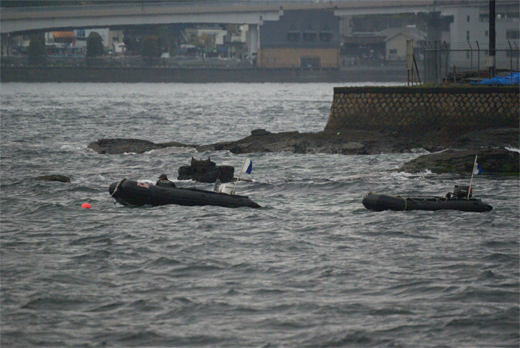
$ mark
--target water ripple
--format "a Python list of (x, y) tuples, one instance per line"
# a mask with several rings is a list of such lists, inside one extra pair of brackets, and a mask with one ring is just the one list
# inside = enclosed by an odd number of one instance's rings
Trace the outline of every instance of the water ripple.
[[(1, 344), (7, 347), (347, 347), (510, 347), (519, 345), (519, 180), (515, 177), (475, 177), (475, 195), (494, 206), (493, 212), (479, 214), (453, 211), (370, 212), (360, 204), (366, 191), (397, 194), (443, 195), (458, 184), (469, 182), (469, 176), (399, 173), (394, 170), (421, 153), (355, 156), (279, 153), (249, 154), (255, 166), (249, 182), (240, 182), (236, 190), (262, 205), (261, 210), (171, 206), (131, 208), (113, 204), (108, 194), (108, 185), (124, 177), (153, 183), (161, 172), (174, 178), (180, 166), (189, 164), (191, 157), (211, 159), (221, 165), (241, 166), (244, 156), (219, 151), (200, 154), (191, 149), (168, 149), (141, 154), (100, 155), (86, 149), (90, 142), (102, 138), (138, 138), (158, 142), (174, 141), (205, 144), (244, 138), (254, 129), (308, 132), (322, 130), (328, 119), (334, 84), (2, 84), (0, 134), (2, 138), (1, 227)], [(57, 173), (69, 176), (72, 183), (34, 181), (37, 176)], [(212, 190), (213, 185), (176, 180), (177, 186)], [(83, 202), (89, 202), (93, 209), (81, 209)]]

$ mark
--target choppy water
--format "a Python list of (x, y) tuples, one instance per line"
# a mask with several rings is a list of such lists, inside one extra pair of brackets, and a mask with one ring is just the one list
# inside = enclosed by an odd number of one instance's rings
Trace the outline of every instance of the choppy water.
[[(369, 212), (360, 203), (367, 190), (397, 194), (446, 194), (455, 184), (468, 183), (469, 177), (427, 174), (413, 175), (391, 171), (419, 154), (354, 156), (277, 153), (250, 154), (254, 167), (250, 182), (241, 182), (236, 190), (262, 205), (263, 209), (173, 206), (129, 208), (113, 204), (107, 192), (109, 184), (124, 177), (154, 182), (161, 172), (174, 178), (180, 165), (188, 165), (192, 156), (239, 168), (244, 157), (225, 152), (197, 153), (190, 149), (169, 149), (142, 154), (102, 155), (87, 150), (87, 144), (101, 138), (139, 138), (156, 142), (173, 141), (201, 144), (244, 138), (256, 127), (272, 131), (322, 131), (328, 119), (334, 84), (9, 84), (1, 85), (1, 347), (519, 347), (519, 180), (515, 177), (477, 176), (474, 194), (495, 207), (490, 213), (438, 212)], [(57, 173), (72, 177), (71, 184), (33, 180), (37, 176)], [(79, 207), (85, 202), (93, 204), (90, 210)], [(177, 182), (177, 186), (192, 186), (192, 182)], [(197, 184), (202, 188), (212, 189), (212, 185)]]

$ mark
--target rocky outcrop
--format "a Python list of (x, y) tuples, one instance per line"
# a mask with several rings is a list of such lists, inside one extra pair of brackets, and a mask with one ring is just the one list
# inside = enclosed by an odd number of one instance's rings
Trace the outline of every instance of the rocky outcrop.
[(71, 182), (71, 180), (69, 177), (62, 175), (57, 174), (54, 174), (50, 175), (39, 176), (34, 180), (46, 181), (50, 181), (67, 182)]
[(438, 134), (411, 134), (401, 133), (391, 129), (379, 131), (357, 130), (327, 131), (312, 133), (286, 132), (280, 133), (273, 133), (263, 130), (254, 130), (250, 136), (236, 141), (224, 142), (196, 147), (200, 151), (210, 151), (227, 150), (233, 153), (272, 152), (280, 152), (284, 151), (296, 153), (334, 153), (350, 155), (410, 152), (414, 149), (421, 148), (431, 152), (440, 151), (447, 148), (478, 149), (486, 146), (502, 147), (506, 146), (520, 148), (519, 132), (518, 128), (507, 128), (505, 129), (493, 129), (477, 132), (472, 132), (456, 137), (443, 137)]
[(493, 147), (498, 147), (496, 146), (519, 148), (520, 140), (519, 128), (499, 128), (497, 129), (491, 129), (480, 131), (475, 131), (466, 133), (455, 139), (451, 147), (460, 148), (470, 148)]
[(157, 149), (161, 149), (169, 147), (186, 147), (187, 145), (175, 142), (161, 143), (154, 143), (150, 141), (135, 139), (101, 139), (89, 144), (88, 148), (101, 154), (111, 154), (134, 153), (142, 153)]
[(260, 152), (285, 152), (300, 153), (304, 154), (309, 153), (338, 153), (348, 155), (403, 152), (415, 147), (414, 143), (409, 139), (389, 132), (371, 131), (348, 131), (336, 132), (326, 131), (314, 133), (285, 132), (279, 133), (271, 133), (264, 130), (254, 130), (251, 135), (238, 141), (222, 142), (214, 144), (196, 147), (200, 151), (219, 151), (226, 150), (236, 154)]
[(519, 153), (515, 151), (510, 151), (503, 148), (489, 148), (477, 150), (450, 150), (439, 153), (424, 155), (404, 164), (399, 171), (414, 173), (422, 172), (429, 170), (434, 173), (446, 173), (471, 174), (474, 166), (475, 156), (478, 156), (477, 161), (485, 174), (519, 174)]
[(435, 152), (450, 148), (479, 150), (484, 146), (501, 147), (509, 146), (515, 148), (520, 148), (519, 128), (505, 128), (503, 129), (492, 129), (462, 134), (458, 137), (435, 134), (411, 134), (401, 133), (391, 129), (379, 131), (358, 130), (325, 131), (313, 133), (288, 132), (274, 133), (261, 129), (253, 130), (251, 135), (240, 140), (223, 142), (206, 145), (188, 145), (175, 142), (156, 144), (150, 141), (134, 139), (103, 139), (92, 143), (87, 147), (101, 154), (139, 153), (172, 146), (183, 147), (194, 147), (198, 152), (226, 150), (236, 154), (265, 152), (320, 153), (333, 153), (350, 155), (410, 152), (414, 149), (422, 148), (431, 152)]
[(234, 167), (230, 166), (218, 166), (209, 158), (206, 160), (197, 160), (192, 157), (190, 166), (181, 166), (178, 171), (179, 173), (178, 180), (192, 180), (207, 183), (213, 183), (219, 180), (223, 183), (229, 182), (233, 180), (234, 172)]

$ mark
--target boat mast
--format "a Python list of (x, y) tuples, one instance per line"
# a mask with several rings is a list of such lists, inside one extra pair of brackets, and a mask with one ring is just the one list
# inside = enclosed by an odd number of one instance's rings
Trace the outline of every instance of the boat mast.
[(470, 198), (470, 194), (472, 186), (472, 182), (475, 171), (477, 164), (477, 159), (478, 155), (475, 156), (474, 165), (472, 171), (472, 173), (470, 183), (468, 190), (467, 199), (469, 199)]
[(240, 177), (243, 171), (243, 169), (245, 165), (248, 158), (247, 155), (244, 160), (244, 162), (242, 168), (241, 168), (238, 176), (234, 186), (231, 194), (233, 195), (235, 194), (235, 190), (238, 182), (240, 179)]

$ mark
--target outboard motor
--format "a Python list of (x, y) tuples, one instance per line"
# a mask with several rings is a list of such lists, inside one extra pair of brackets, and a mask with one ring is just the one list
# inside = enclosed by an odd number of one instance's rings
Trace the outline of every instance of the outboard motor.
[(224, 193), (230, 195), (234, 195), (234, 185), (231, 183), (224, 183), (226, 184), (222, 184), (217, 188), (217, 192), (220, 193)]
[(454, 190), (454, 196), (458, 199), (463, 199), (468, 197), (468, 190), (470, 199), (472, 196), (472, 188), (471, 190), (469, 186), (463, 186), (455, 185)]

